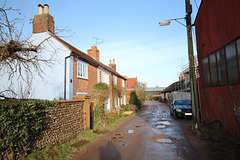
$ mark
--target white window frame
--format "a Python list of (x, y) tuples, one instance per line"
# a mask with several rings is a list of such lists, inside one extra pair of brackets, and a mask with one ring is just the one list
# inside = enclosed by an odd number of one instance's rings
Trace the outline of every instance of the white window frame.
[(114, 76), (113, 79), (114, 81), (114, 85), (117, 85), (117, 76)]
[(77, 77), (79, 78), (88, 79), (88, 66), (89, 64), (78, 60), (77, 63)]
[(126, 80), (122, 79), (122, 87), (125, 88), (125, 81)]
[(105, 72), (104, 73), (104, 78), (103, 76), (104, 80), (104, 84), (105, 82), (108, 86), (109, 84), (109, 74)]

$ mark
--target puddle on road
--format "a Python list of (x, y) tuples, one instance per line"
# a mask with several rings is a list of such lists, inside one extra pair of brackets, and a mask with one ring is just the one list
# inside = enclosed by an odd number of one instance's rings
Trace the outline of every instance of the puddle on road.
[[(115, 133), (115, 136), (114, 136), (110, 138), (112, 142), (113, 141), (118, 140), (124, 138), (124, 137), (122, 133)], [(126, 136), (125, 135), (125, 137), (126, 137)]]
[(115, 140), (123, 138), (124, 137), (119, 137), (113, 136), (115, 137), (111, 137), (111, 140)]
[(171, 143), (174, 142), (170, 139), (157, 139), (156, 141), (160, 143)]
[(129, 135), (130, 134), (134, 133), (134, 130), (128, 130)]
[(172, 124), (168, 121), (162, 120), (164, 121), (161, 120), (154, 123), (158, 124), (167, 125), (167, 126)]
[(154, 142), (162, 144), (170, 144), (174, 142), (175, 140), (176, 142), (176, 139), (168, 136), (166, 135), (158, 135), (152, 138), (153, 143)]
[(115, 136), (122, 136), (122, 133), (116, 133)]
[(162, 129), (167, 127), (164, 125), (155, 125), (157, 129)]

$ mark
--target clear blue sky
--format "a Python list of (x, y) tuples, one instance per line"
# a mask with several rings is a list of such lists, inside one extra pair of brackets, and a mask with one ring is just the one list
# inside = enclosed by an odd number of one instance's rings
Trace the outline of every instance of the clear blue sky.
[[(166, 26), (160, 27), (158, 23), (168, 19), (183, 17), (185, 16), (185, 0), (73, 0), (69, 1), (63, 0), (33, 0), (32, 17), (38, 13), (38, 4), (49, 4), (49, 13), (54, 17), (55, 27), (62, 29), (66, 27), (70, 30), (75, 33), (73, 36), (63, 39), (77, 48), (86, 53), (89, 48), (97, 41), (92, 37), (96, 37), (105, 40), (97, 46), (100, 51), (100, 61), (107, 65), (109, 64), (109, 60), (115, 59), (117, 66), (117, 72), (128, 77), (138, 77), (139, 82), (146, 82), (148, 87), (153, 87), (158, 86), (165, 87), (178, 80), (178, 73), (181, 72), (181, 66), (188, 63), (186, 28), (173, 20), (170, 26)], [(32, 0), (9, 0), (8, 4), (13, 8), (18, 8), (23, 12), (22, 16), (25, 20), (24, 29), (24, 34), (27, 38), (32, 32), (32, 26), (29, 22), (31, 14), (31, 6)], [(193, 8), (192, 22), (194, 22), (197, 11), (197, 6), (200, 6), (201, 0), (191, 0)], [(70, 35), (67, 33), (60, 33), (60, 35)], [(193, 35), (195, 38), (195, 31)], [(182, 22), (185, 23), (184, 19)]]

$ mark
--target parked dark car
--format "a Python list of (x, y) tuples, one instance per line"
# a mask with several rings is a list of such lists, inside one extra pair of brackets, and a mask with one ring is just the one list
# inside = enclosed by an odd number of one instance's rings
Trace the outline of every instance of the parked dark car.
[(170, 114), (173, 115), (174, 118), (177, 118), (179, 116), (192, 116), (192, 111), (191, 100), (183, 99), (177, 99), (173, 101), (174, 102), (170, 104)]

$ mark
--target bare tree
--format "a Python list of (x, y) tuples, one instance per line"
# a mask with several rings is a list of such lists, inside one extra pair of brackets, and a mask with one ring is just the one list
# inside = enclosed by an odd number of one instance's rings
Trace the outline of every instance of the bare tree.
[(136, 94), (142, 105), (143, 105), (144, 100), (145, 98), (146, 84), (147, 83), (138, 82), (136, 89)]
[[(49, 58), (43, 57), (39, 53), (41, 44), (46, 41), (50, 38), (55, 35), (50, 36), (46, 39), (36, 46), (27, 41), (28, 38), (24, 37), (23, 32), (22, 34), (24, 20), (21, 16), (21, 12), (19, 9), (7, 8), (7, 0), (6, 0), (1, 4), (0, 13), (0, 67), (1, 73), (8, 76), (9, 86), (5, 86), (4, 90), (0, 91), (0, 97), (8, 98), (5, 95), (10, 92), (14, 95), (18, 95), (12, 90), (12, 81), (16, 79), (25, 83), (24, 87), (25, 86), (29, 86), (27, 88), (31, 89), (32, 82), (36, 74), (43, 79), (44, 72), (42, 68), (44, 65), (51, 67), (54, 63), (54, 55), (49, 56)], [(8, 18), (10, 14), (14, 14), (17, 16), (13, 18)], [(28, 93), (28, 90), (23, 92)]]

